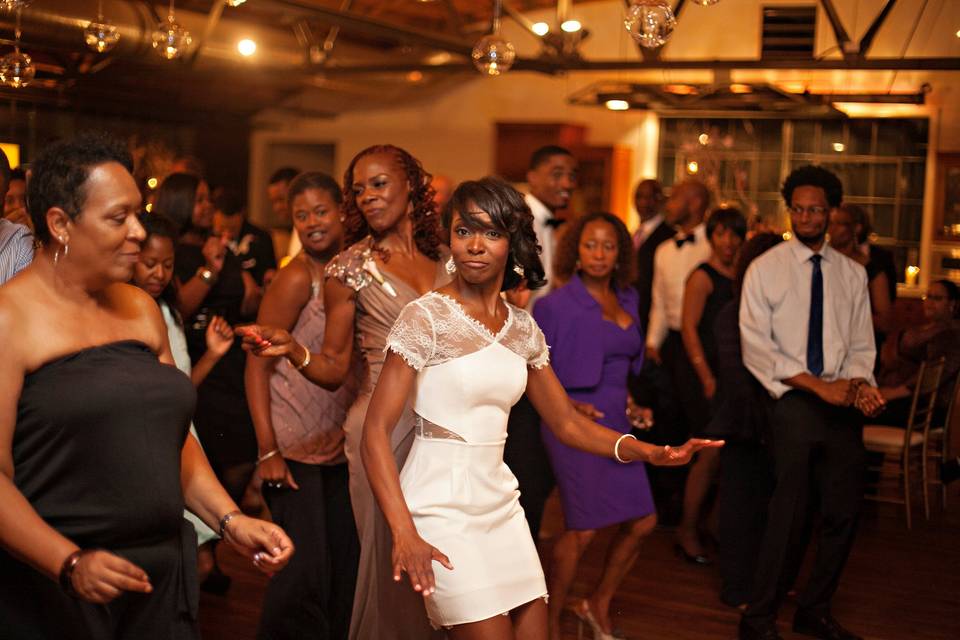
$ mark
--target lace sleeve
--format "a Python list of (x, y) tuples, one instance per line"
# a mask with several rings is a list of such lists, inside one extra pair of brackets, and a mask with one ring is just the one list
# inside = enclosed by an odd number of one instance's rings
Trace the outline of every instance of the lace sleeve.
[(384, 351), (392, 351), (402, 357), (410, 367), (418, 371), (424, 368), (430, 360), (434, 353), (436, 341), (433, 323), (429, 312), (417, 301), (413, 301), (404, 307), (390, 331), (387, 337)]
[(530, 323), (532, 327), (531, 345), (532, 349), (527, 359), (528, 367), (535, 369), (541, 369), (550, 364), (549, 349), (544, 334), (537, 324), (531, 319)]
[(544, 334), (532, 316), (524, 310), (511, 305), (512, 311), (517, 318), (512, 329), (503, 341), (503, 344), (525, 359), (529, 368), (539, 369), (548, 365), (550, 361), (548, 346)]

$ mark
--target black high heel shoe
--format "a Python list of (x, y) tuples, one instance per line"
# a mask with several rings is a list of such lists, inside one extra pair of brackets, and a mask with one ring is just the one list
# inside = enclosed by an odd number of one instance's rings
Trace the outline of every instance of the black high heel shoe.
[(675, 543), (674, 548), (676, 554), (688, 562), (694, 564), (702, 566), (708, 566), (713, 564), (712, 560), (705, 555), (701, 554), (689, 554), (680, 543)]

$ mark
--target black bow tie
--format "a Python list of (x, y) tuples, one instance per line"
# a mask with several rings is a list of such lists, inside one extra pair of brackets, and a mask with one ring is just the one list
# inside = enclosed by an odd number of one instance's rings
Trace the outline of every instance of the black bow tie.
[(565, 220), (556, 218), (554, 217), (546, 219), (545, 224), (549, 227), (555, 229), (566, 222)]
[(695, 242), (695, 237), (692, 235), (683, 236), (675, 237), (674, 240), (678, 249), (682, 247), (685, 243), (689, 242), (691, 243)]

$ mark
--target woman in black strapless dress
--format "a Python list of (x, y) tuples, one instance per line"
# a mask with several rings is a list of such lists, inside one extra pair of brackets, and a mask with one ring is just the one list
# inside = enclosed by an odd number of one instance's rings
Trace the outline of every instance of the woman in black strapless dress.
[(181, 517), (185, 505), (268, 572), (284, 567), (292, 552), (292, 543), (278, 526), (241, 515), (216, 479), (195, 440), (186, 436), (196, 397), (189, 379), (174, 367), (160, 310), (147, 294), (128, 284), (144, 233), (137, 219), (141, 197), (130, 173), (131, 161), (122, 144), (106, 137), (89, 135), (54, 144), (37, 158), (29, 191), (30, 210), (43, 248), (32, 265), (0, 290), (0, 331), (8, 338), (0, 365), (0, 637), (23, 639), (175, 639), (196, 637), (196, 556), (193, 530)]

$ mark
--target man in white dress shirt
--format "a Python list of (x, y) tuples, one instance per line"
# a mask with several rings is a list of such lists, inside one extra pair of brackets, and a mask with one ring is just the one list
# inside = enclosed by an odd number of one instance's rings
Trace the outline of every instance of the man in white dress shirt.
[[(553, 258), (555, 246), (555, 231), (561, 221), (554, 216), (557, 211), (568, 207), (573, 191), (577, 185), (577, 163), (571, 152), (563, 147), (550, 145), (538, 149), (532, 154), (527, 175), (530, 193), (524, 197), (534, 217), (534, 229), (542, 249), (541, 256), (548, 285), (533, 292), (526, 291), (520, 294), (528, 299), (511, 296), (511, 301), (532, 310), (534, 303), (553, 286)], [(534, 540), (538, 539), (544, 505), (555, 484), (551, 466), (540, 436), (540, 418), (525, 395), (511, 409), (507, 430), (509, 435), (504, 452), (504, 460), (518, 478), (520, 501)]]
[(865, 456), (862, 440), (862, 416), (877, 413), (884, 405), (872, 379), (875, 351), (866, 273), (862, 266), (832, 249), (824, 240), (830, 212), (842, 203), (842, 185), (835, 175), (821, 167), (805, 166), (792, 171), (781, 190), (789, 210), (794, 237), (763, 254), (749, 267), (743, 286), (739, 316), (744, 364), (773, 398), (769, 438), (776, 485), (769, 507), (768, 522), (759, 554), (752, 597), (740, 624), (740, 640), (777, 640), (776, 617), (778, 606), (797, 576), (806, 546), (805, 534), (811, 494), (816, 497), (822, 518), (817, 556), (808, 583), (797, 599), (798, 607), (793, 626), (794, 632), (828, 640), (857, 640), (857, 636), (842, 628), (831, 615), (830, 603), (854, 540), (862, 494)]
[(536, 300), (544, 295), (554, 286), (553, 275), (553, 265), (557, 229), (564, 221), (555, 217), (556, 212), (567, 208), (577, 183), (577, 161), (569, 150), (559, 146), (550, 145), (539, 148), (532, 154), (527, 175), (527, 180), (530, 192), (524, 198), (534, 217), (534, 229), (541, 247), (541, 260), (543, 264), (548, 285), (531, 293), (530, 298), (526, 305), (527, 309), (531, 309)]
[[(30, 229), (22, 224), (16, 223), (6, 219), (0, 219), (0, 284), (5, 283), (31, 263), (34, 255), (33, 246), (33, 235)], [(0, 149), (0, 202), (4, 202), (10, 182), (11, 172), (8, 160), (4, 152)]]

